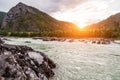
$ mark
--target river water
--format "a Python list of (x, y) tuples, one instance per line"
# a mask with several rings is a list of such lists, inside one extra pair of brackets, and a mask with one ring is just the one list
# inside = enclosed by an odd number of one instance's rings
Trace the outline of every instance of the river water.
[[(76, 41), (76, 42), (69, 43), (69, 42), (46, 41), (38, 40), (34, 40), (30, 38), (8, 38), (9, 40), (5, 42), (11, 44), (27, 45), (35, 49), (45, 53), (56, 63), (57, 67), (54, 71), (55, 72), (55, 76), (50, 80), (120, 80), (120, 44), (114, 44), (114, 43), (107, 45), (88, 44), (82, 43)], [(31, 43), (25, 43), (25, 41), (31, 41)]]

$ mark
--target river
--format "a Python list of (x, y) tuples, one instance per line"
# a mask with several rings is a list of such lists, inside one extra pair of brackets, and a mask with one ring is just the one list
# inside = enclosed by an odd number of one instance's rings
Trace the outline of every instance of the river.
[[(56, 63), (57, 67), (54, 71), (55, 72), (55, 76), (50, 80), (120, 80), (120, 44), (116, 44), (112, 43), (112, 44), (105, 45), (99, 44), (101, 45), (93, 44), (88, 44), (77, 42), (78, 41), (74, 42), (70, 43), (71, 42), (66, 42), (48, 41), (36, 40), (29, 38), (7, 38), (10, 40), (6, 40), (6, 43), (12, 44), (27, 45), (35, 49), (45, 53)], [(25, 43), (25, 41), (31, 41), (31, 43)]]

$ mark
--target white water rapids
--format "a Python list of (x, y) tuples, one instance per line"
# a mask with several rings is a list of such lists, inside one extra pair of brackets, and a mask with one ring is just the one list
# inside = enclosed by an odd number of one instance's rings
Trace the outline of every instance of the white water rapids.
[[(98, 44), (100, 45), (94, 44), (88, 44), (77, 42), (68, 43), (70, 42), (64, 42), (50, 41), (34, 40), (30, 38), (7, 38), (11, 40), (10, 41), (6, 41), (6, 43), (12, 44), (27, 45), (35, 49), (45, 53), (57, 64), (57, 68), (54, 70), (55, 74), (55, 76), (50, 80), (120, 80), (120, 44), (112, 44), (104, 45)], [(25, 41), (31, 41), (31, 43), (25, 43)]]

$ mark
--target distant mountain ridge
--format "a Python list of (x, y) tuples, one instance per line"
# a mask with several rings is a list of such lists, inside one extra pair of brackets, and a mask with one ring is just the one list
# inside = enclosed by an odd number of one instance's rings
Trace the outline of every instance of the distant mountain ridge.
[(120, 13), (118, 13), (116, 14), (111, 16), (104, 20), (99, 22), (85, 27), (85, 29), (87, 33), (88, 35), (89, 33), (90, 38), (92, 36), (93, 37), (97, 37), (112, 38), (119, 38), (120, 40)]
[(0, 10), (0, 28), (2, 23), (4, 16), (5, 18), (6, 13), (5, 12), (1, 12)]
[(86, 25), (86, 29), (105, 29), (103, 28), (107, 29), (116, 30), (114, 29), (119, 30), (120, 30), (120, 13), (118, 13), (116, 14), (111, 16), (106, 19), (94, 24), (87, 26)]
[(22, 3), (18, 3), (17, 5), (10, 9), (8, 13), (0, 13), (1, 15), (0, 20), (1, 24), (0, 31), (0, 35), (11, 36), (26, 36), (31, 37), (35, 36), (50, 37), (74, 37), (79, 38), (83, 37), (87, 38), (92, 37), (96, 38), (94, 37), (114, 38), (120, 37), (120, 13), (113, 15), (106, 19), (97, 23), (86, 26), (84, 29), (80, 29), (74, 24), (69, 22), (61, 21), (58, 20), (43, 12), (35, 8)]
[(57, 20), (47, 14), (43, 12), (38, 10), (39, 9), (33, 8), (35, 7), (27, 6), (27, 5), (20, 2), (21, 3), (18, 3), (15, 7), (11, 8), (7, 14), (5, 16), (3, 20), (1, 28), (4, 30), (7, 30), (12, 32), (17, 31), (21, 31), (25, 32), (23, 31), (33, 32), (46, 31), (61, 30), (65, 31), (69, 30), (73, 31), (71, 30), (76, 30), (79, 28), (76, 25), (71, 23)]

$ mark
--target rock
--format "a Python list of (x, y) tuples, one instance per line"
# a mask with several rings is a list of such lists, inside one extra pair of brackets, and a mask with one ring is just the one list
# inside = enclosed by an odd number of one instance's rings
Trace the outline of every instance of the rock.
[(25, 41), (25, 43), (31, 43), (31, 41)]
[(0, 65), (1, 63), (0, 68), (0, 80), (49, 80), (49, 78), (53, 77), (55, 75), (52, 69), (56, 68), (56, 66), (54, 62), (50, 59), (43, 53), (38, 51), (33, 50), (31, 47), (14, 45), (4, 44), (2, 40), (0, 38)]
[(67, 42), (74, 42), (74, 39), (71, 39)]
[(97, 41), (93, 40), (92, 43), (95, 44), (96, 42)]
[(95, 42), (97, 43), (95, 44), (100, 44), (102, 42), (99, 40)]
[(4, 42), (4, 40), (3, 42), (1, 38), (0, 40), (0, 44), (3, 44)]
[(8, 22), (14, 22), (14, 24), (17, 20), (17, 17), (19, 17), (23, 15), (26, 15), (28, 13), (26, 12), (31, 12), (32, 14), (36, 14), (35, 13), (32, 8), (31, 8), (24, 4), (20, 2), (21, 3), (18, 3), (15, 7), (11, 8), (4, 18), (2, 24), (1, 28), (3, 28), (8, 27), (6, 26), (10, 23)]
[(64, 38), (59, 40), (61, 42), (63, 42), (67, 40)]
[(81, 39), (78, 41), (85, 43), (98, 44), (110, 44), (112, 41), (113, 43), (113, 41), (109, 39), (99, 38), (94, 38), (92, 39)]
[(39, 39), (43, 39), (43, 37), (33, 37), (32, 39), (36, 40)]
[(1, 40), (10, 41), (12, 40), (5, 38), (4, 38)]
[(35, 37), (31, 39), (37, 40), (38, 39), (44, 41), (58, 41), (63, 42), (67, 40), (64, 38), (52, 37)]
[(1, 20), (1, 24), (0, 28), (3, 30), (6, 30), (10, 32), (30, 32), (30, 35), (28, 36), (35, 37), (33, 36), (38, 36), (38, 34), (42, 36), (48, 36), (45, 31), (46, 31), (50, 32), (49, 34), (52, 36), (56, 36), (56, 34), (51, 33), (51, 31), (51, 30), (56, 31), (60, 30), (61, 31), (65, 31), (63, 30), (70, 31), (68, 30), (78, 31), (78, 27), (74, 24), (69, 22), (60, 21), (55, 19), (51, 16), (46, 13), (39, 10), (33, 7), (26, 4), (19, 2), (21, 3), (19, 3), (15, 6), (10, 9), (5, 15), (2, 21)]
[(50, 38), (44, 38), (41, 40), (46, 41), (51, 41)]

